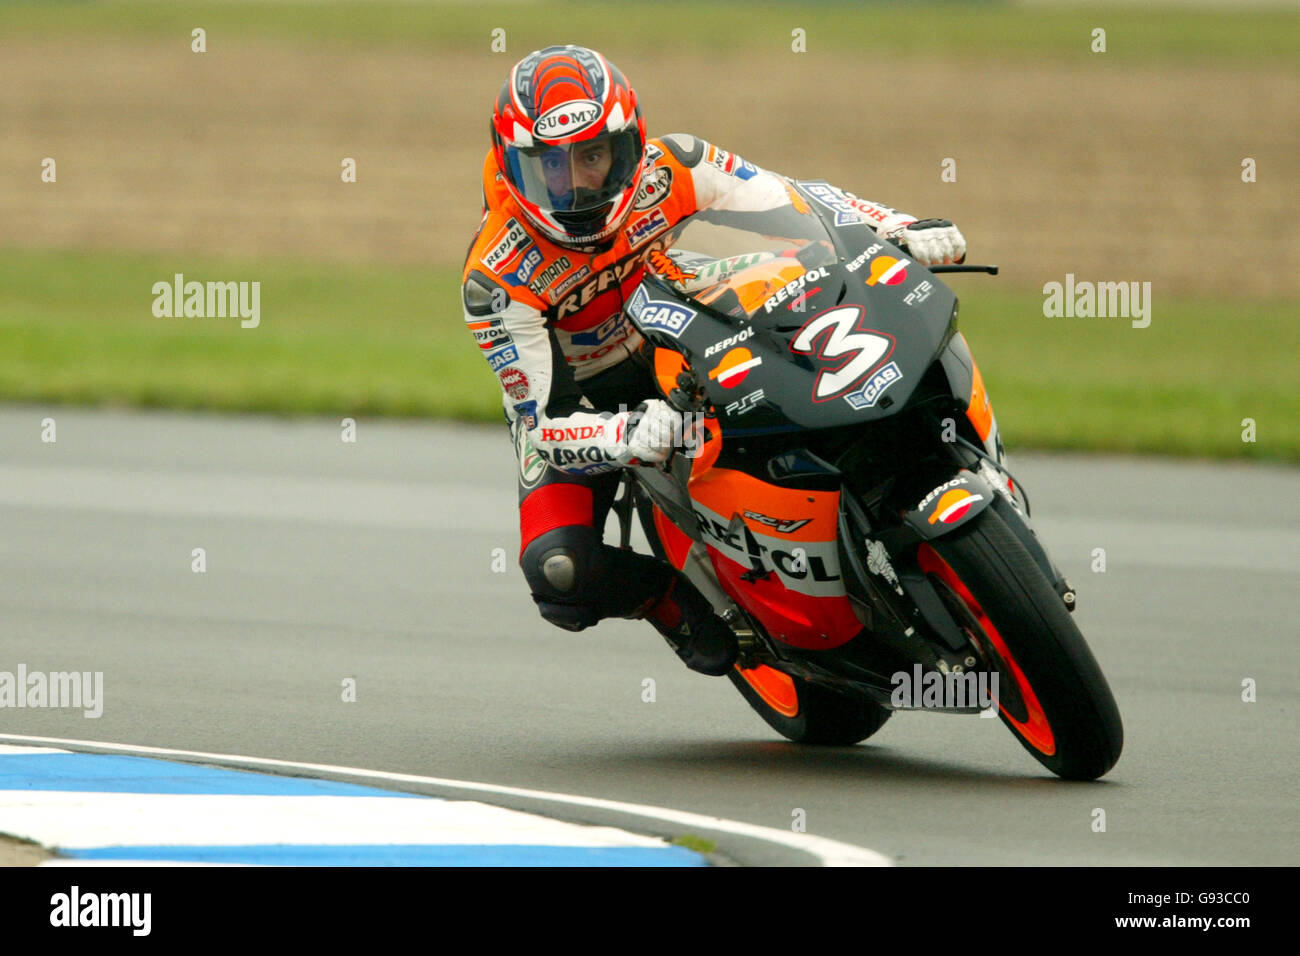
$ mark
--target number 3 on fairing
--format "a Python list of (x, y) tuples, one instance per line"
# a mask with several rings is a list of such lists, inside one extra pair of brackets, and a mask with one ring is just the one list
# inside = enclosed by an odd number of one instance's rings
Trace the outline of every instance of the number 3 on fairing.
[(854, 331), (854, 327), (864, 312), (860, 306), (844, 306), (832, 309), (814, 318), (803, 327), (791, 342), (791, 351), (809, 354), (814, 353), (814, 344), (823, 333), (827, 333), (815, 355), (817, 359), (830, 360), (845, 355), (852, 356), (837, 369), (820, 371), (816, 380), (813, 401), (827, 401), (849, 390), (864, 376), (893, 350), (894, 341), (892, 337), (872, 332)]

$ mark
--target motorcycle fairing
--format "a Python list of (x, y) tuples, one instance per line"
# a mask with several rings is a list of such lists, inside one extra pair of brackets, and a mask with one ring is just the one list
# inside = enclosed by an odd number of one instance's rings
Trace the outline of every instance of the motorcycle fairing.
[(936, 487), (904, 515), (905, 524), (921, 539), (931, 539), (950, 532), (963, 525), (992, 504), (996, 493), (982, 477), (964, 468), (958, 470), (954, 477)]
[(966, 416), (990, 456), (1000, 464), (1002, 458), (1001, 445), (994, 413), (983, 382), (982, 376), (964, 337), (960, 332), (955, 332), (940, 355), (939, 359), (951, 385), (954, 397), (965, 405)]
[(780, 642), (804, 649), (829, 649), (850, 641), (863, 627), (848, 596), (840, 568), (838, 544), (839, 491), (815, 491), (777, 487), (738, 470), (715, 467), (691, 479), (688, 487), (695, 515), (719, 582), (728, 595), (757, 619), (767, 633)]

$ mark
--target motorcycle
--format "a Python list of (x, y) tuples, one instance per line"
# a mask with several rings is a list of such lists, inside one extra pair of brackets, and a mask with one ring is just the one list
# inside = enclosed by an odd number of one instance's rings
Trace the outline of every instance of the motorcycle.
[(736, 632), (742, 653), (729, 678), (752, 708), (786, 739), (809, 744), (850, 745), (870, 737), (900, 708), (975, 714), (992, 707), (1027, 751), (1052, 772), (1067, 779), (1097, 779), (1115, 765), (1122, 748), (1122, 722), (1110, 688), (1073, 619), (1076, 593), (1048, 556), (1034, 531), (1026, 492), (1008, 469), (997, 424), (980, 372), (958, 327), (958, 299), (937, 277), (946, 272), (997, 272), (992, 266), (922, 266), (869, 228), (866, 208), (826, 183), (791, 181), (786, 203), (761, 213), (700, 210), (651, 244), (644, 277), (624, 309), (653, 349), (655, 375), (665, 400), (701, 419), (694, 448), (659, 467), (627, 468), (616, 508), (625, 548), (635, 514), (655, 554), (689, 576)]

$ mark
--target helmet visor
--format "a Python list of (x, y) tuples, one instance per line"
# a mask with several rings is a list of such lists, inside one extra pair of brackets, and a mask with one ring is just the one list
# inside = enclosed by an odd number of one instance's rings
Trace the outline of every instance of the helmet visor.
[(643, 158), (643, 145), (638, 131), (633, 128), (566, 145), (543, 144), (527, 148), (507, 147), (505, 151), (511, 177), (516, 187), (527, 200), (546, 212), (577, 213), (594, 212), (632, 185)]

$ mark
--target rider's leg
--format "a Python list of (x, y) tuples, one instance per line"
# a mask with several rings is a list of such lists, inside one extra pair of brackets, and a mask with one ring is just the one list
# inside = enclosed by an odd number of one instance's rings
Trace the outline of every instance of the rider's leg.
[(736, 636), (693, 585), (672, 567), (656, 558), (603, 544), (600, 535), (620, 478), (617, 472), (593, 476), (570, 475), (547, 467), (539, 475), (520, 464), (521, 567), (542, 616), (555, 625), (573, 631), (582, 630), (607, 617), (644, 618), (663, 635), (688, 667), (709, 674), (725, 674), (736, 661)]

